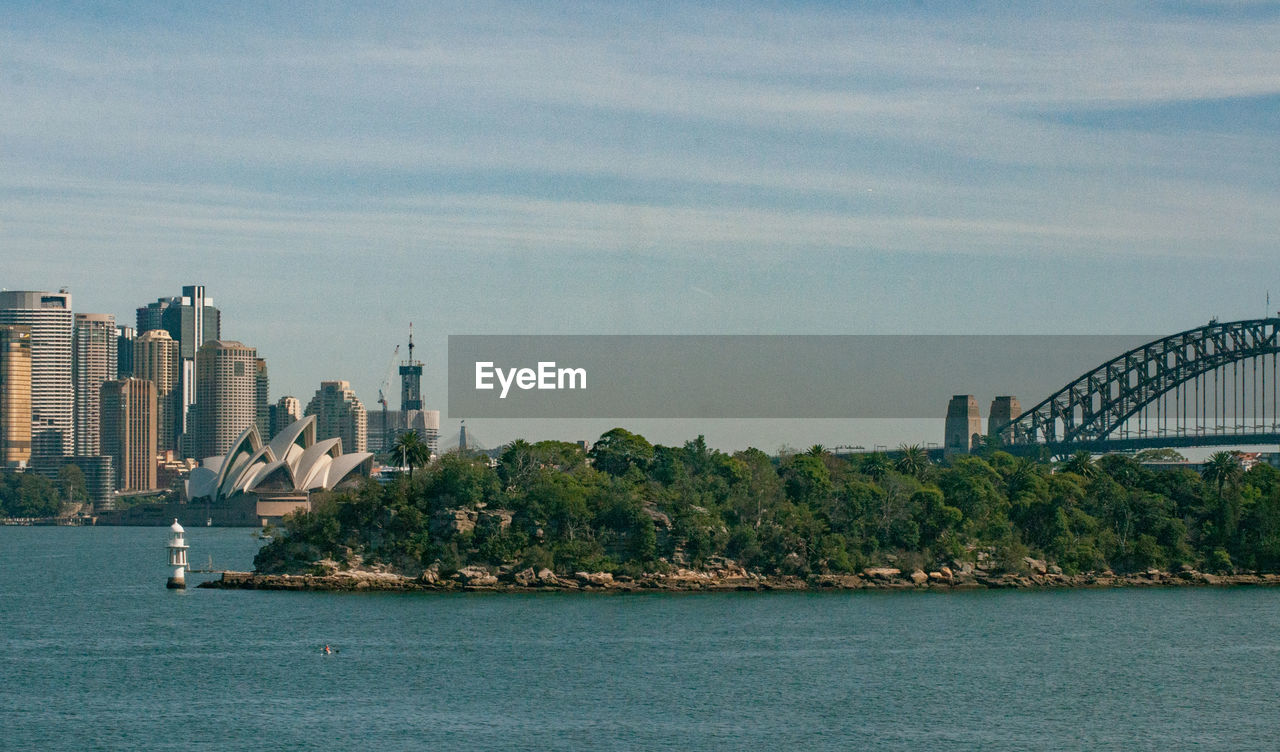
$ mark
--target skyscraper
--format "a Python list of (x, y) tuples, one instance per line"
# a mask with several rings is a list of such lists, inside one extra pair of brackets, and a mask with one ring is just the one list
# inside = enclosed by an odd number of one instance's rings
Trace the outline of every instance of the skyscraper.
[(414, 359), (413, 354), (414, 347), (412, 331), (412, 324), (410, 330), (408, 346), (408, 360), (400, 362), (399, 371), (401, 382), (401, 401), (400, 406), (401, 420), (400, 431), (413, 430), (414, 424), (423, 408), (421, 389), (421, 379), (423, 371), (423, 363)]
[(35, 291), (0, 291), (0, 324), (27, 326), (30, 332), (31, 366), (32, 458), (71, 455), (73, 447), (72, 333), (73, 325), (70, 294), (65, 288), (56, 293)]
[(102, 454), (111, 457), (116, 474), (115, 489), (127, 491), (153, 489), (157, 487), (157, 405), (155, 384), (148, 380), (130, 378), (104, 382), (101, 388), (100, 408), (101, 412), (100, 444)]
[(137, 378), (149, 380), (155, 384), (157, 404), (157, 437), (158, 451), (178, 450), (180, 437), (176, 417), (180, 408), (178, 401), (180, 394), (177, 389), (179, 369), (178, 344), (164, 329), (154, 329), (138, 335), (134, 341), (134, 373)]
[(324, 381), (308, 404), (304, 415), (316, 415), (316, 435), (318, 439), (341, 438), (344, 452), (365, 452), (367, 444), (367, 429), (366, 410), (351, 388), (348, 381)]
[(213, 306), (213, 299), (205, 295), (205, 288), (200, 285), (183, 286), (181, 297), (161, 298), (154, 303), (137, 309), (137, 333), (164, 328), (179, 345), (178, 403), (180, 408), (176, 417), (179, 433), (187, 433), (191, 427), (190, 409), (196, 399), (196, 354), (205, 343), (220, 340), (220, 311)]
[(133, 345), (136, 335), (135, 328), (127, 326), (117, 326), (116, 330), (117, 340), (117, 379), (130, 378), (133, 374), (133, 364), (134, 360)]
[(255, 362), (255, 419), (260, 437), (270, 436), (270, 419), (269, 380), (266, 362), (263, 358), (257, 358)]
[(299, 399), (292, 396), (282, 396), (270, 409), (271, 424), (269, 436), (273, 437), (281, 430), (302, 418), (302, 407)]
[(31, 460), (31, 352), (30, 331), (28, 327), (0, 325), (0, 468), (11, 469), (25, 466)]
[(190, 447), (189, 455), (200, 459), (224, 455), (229, 451), (237, 436), (257, 419), (257, 354), (255, 349), (236, 341), (215, 340), (206, 343), (200, 348), (196, 363), (196, 403), (191, 410), (191, 426), (186, 444)]
[(74, 319), (72, 360), (75, 407), (74, 421), (75, 433), (75, 455), (80, 456), (94, 456), (99, 454), (99, 401), (101, 385), (106, 381), (117, 378), (117, 337), (114, 316), (107, 314), (75, 314)]

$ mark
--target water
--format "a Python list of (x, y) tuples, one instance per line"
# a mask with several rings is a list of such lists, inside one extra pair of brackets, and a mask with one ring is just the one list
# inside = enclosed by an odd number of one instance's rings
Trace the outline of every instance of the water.
[[(530, 594), (339, 594), (165, 590), (164, 528), (0, 528), (0, 749), (282, 749), (656, 749), (1045, 749), (1274, 748), (1280, 645), (1280, 589), (1213, 589), (926, 594), (875, 593), (670, 595)], [(259, 543), (246, 529), (200, 528), (189, 532), (192, 562), (246, 570)], [(341, 652), (322, 655), (326, 642)]]

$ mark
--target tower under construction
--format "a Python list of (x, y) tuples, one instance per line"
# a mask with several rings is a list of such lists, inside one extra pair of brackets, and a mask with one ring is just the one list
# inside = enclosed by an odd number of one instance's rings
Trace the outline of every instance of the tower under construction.
[(408, 344), (408, 359), (401, 362), (399, 369), (401, 380), (401, 400), (400, 405), (402, 428), (407, 429), (413, 426), (413, 413), (422, 411), (421, 380), (423, 369), (423, 363), (414, 358), (414, 346), (412, 328), (411, 323)]

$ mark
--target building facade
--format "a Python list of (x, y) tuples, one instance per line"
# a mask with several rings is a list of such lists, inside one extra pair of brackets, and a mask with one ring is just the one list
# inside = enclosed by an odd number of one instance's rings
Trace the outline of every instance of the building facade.
[(367, 426), (366, 411), (347, 381), (324, 381), (304, 410), (304, 416), (315, 416), (317, 439), (341, 438), (344, 451), (363, 453), (367, 451)]
[(302, 418), (302, 407), (299, 399), (292, 396), (283, 396), (270, 409), (270, 428), (268, 439), (273, 438), (285, 427), (293, 424)]
[(32, 408), (31, 403), (31, 336), (28, 326), (0, 326), (0, 469), (24, 468), (31, 459)]
[(411, 430), (416, 432), (423, 443), (426, 444), (432, 455), (439, 455), (440, 423), (440, 412), (436, 410), (424, 410), (418, 412), (406, 430)]
[(117, 336), (114, 316), (107, 314), (90, 314), (74, 314), (72, 361), (75, 412), (74, 417), (75, 440), (74, 451), (77, 456), (94, 456), (99, 454), (100, 418), (99, 398), (102, 383), (117, 378)]
[(179, 410), (176, 416), (178, 433), (185, 434), (191, 429), (191, 409), (197, 398), (197, 375), (196, 356), (203, 344), (221, 339), (220, 312), (213, 304), (213, 299), (207, 296), (203, 285), (183, 286), (181, 297), (161, 298), (155, 302), (137, 309), (137, 334), (163, 328), (178, 345), (178, 377), (177, 381)]
[(137, 336), (133, 343), (134, 377), (151, 381), (155, 386), (157, 405), (157, 451), (178, 450), (181, 434), (178, 428), (177, 416), (180, 409), (178, 386), (179, 365), (178, 344), (165, 329), (158, 329), (145, 332)]
[(386, 410), (376, 409), (368, 412), (366, 416), (368, 451), (376, 453), (385, 453), (393, 446), (399, 433), (400, 419), (400, 412), (396, 410)]
[(31, 367), (31, 457), (51, 457), (71, 455), (74, 445), (73, 425), (74, 393), (72, 383), (72, 332), (73, 328), (72, 301), (70, 293), (65, 288), (57, 293), (34, 291), (0, 291), (0, 325), (17, 325), (27, 327), (30, 333)]
[(134, 342), (137, 333), (133, 327), (118, 325), (116, 330), (117, 338), (117, 379), (123, 379), (133, 376)]
[(191, 425), (184, 448), (188, 455), (199, 459), (223, 455), (227, 453), (238, 436), (251, 424), (256, 426), (257, 412), (257, 354), (255, 349), (236, 341), (215, 340), (202, 345), (196, 359), (196, 402), (191, 409)]
[(154, 383), (148, 380), (130, 378), (105, 382), (101, 388), (100, 446), (102, 454), (110, 456), (115, 470), (115, 489), (125, 491), (151, 490), (157, 488), (157, 391)]
[(267, 365), (265, 359), (257, 358), (255, 362), (255, 421), (261, 436), (270, 436), (271, 420), (271, 404), (269, 398), (269, 378)]
[(366, 413), (367, 424), (368, 452), (386, 453), (394, 446), (400, 435), (408, 431), (414, 431), (428, 447), (433, 455), (439, 454), (440, 424), (440, 410), (427, 410), (413, 411), (407, 419), (399, 410), (375, 410)]

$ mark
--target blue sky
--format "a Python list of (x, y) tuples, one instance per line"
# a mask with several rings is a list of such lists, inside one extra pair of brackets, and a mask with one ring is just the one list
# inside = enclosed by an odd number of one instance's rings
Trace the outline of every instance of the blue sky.
[[(72, 289), (77, 310), (131, 318), (135, 306), (202, 282), (224, 311), (224, 335), (257, 346), (270, 363), (274, 393), (309, 397), (321, 379), (345, 378), (371, 408), (391, 350), (412, 320), (428, 364), (427, 396), (444, 395), (444, 337), (451, 333), (1166, 333), (1208, 320), (1262, 315), (1268, 287), (1280, 292), (1280, 128), (1280, 5), (1272, 3), (1021, 4), (915, 3), (430, 4), (0, 5), (0, 287)], [(833, 423), (784, 426), (726, 424), (705, 429), (718, 446), (926, 440)], [(491, 444), (514, 436), (592, 438), (608, 424), (479, 424), (475, 430)], [(663, 442), (686, 439), (698, 426), (636, 424)]]

